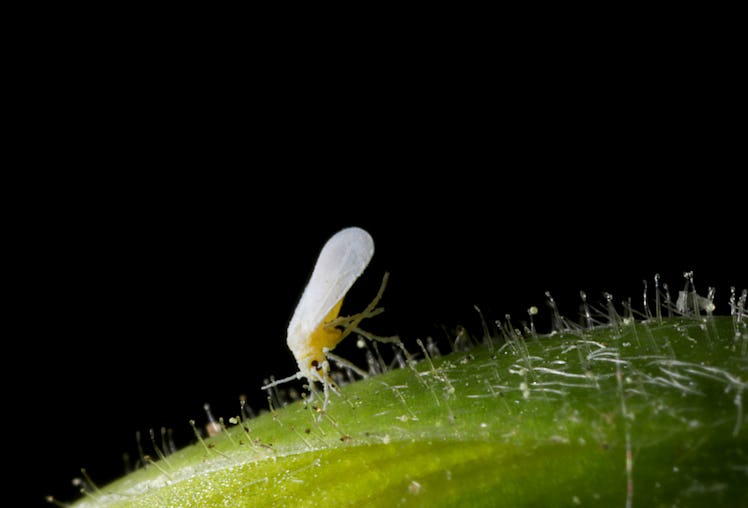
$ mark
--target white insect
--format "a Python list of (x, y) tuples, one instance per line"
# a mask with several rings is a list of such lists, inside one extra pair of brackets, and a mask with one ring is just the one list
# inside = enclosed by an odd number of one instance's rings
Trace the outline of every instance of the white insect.
[[(328, 240), (320, 252), (315, 267), (288, 326), (287, 343), (297, 362), (299, 370), (295, 375), (267, 384), (264, 389), (295, 379), (306, 378), (311, 384), (315, 381), (323, 382), (326, 391), (329, 386), (334, 386), (329, 378), (328, 352), (352, 331), (362, 332), (357, 327), (362, 319), (379, 314), (384, 309), (374, 309), (381, 297), (387, 280), (386, 273), (377, 296), (363, 312), (344, 318), (338, 318), (339, 313), (344, 297), (368, 265), (374, 253), (374, 242), (369, 233), (359, 227), (351, 227), (339, 231)], [(397, 337), (383, 338), (366, 333), (367, 337), (388, 342), (396, 341)]]

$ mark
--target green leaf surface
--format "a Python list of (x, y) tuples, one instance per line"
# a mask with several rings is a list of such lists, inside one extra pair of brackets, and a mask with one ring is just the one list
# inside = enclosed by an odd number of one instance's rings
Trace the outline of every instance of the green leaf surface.
[(748, 366), (746, 326), (730, 317), (699, 317), (630, 322), (541, 336), (505, 332), (469, 350), (428, 358), (412, 349), (409, 366), (344, 386), (341, 395), (331, 394), (325, 411), (321, 395), (309, 402), (300, 401), (232, 427), (228, 431), (174, 453), (88, 495), (73, 506), (182, 507), (229, 506), (513, 506), (748, 506), (748, 431), (743, 408)]

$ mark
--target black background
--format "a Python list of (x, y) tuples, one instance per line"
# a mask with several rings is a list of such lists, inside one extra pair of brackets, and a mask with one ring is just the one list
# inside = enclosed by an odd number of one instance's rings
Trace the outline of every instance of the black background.
[[(550, 291), (568, 317), (576, 318), (580, 289), (599, 302), (605, 290), (640, 307), (643, 280), (660, 273), (674, 293), (684, 285), (682, 272), (693, 269), (698, 291), (717, 286), (717, 313), (726, 313), (729, 286), (746, 287), (744, 158), (730, 122), (732, 104), (713, 88), (685, 87), (691, 76), (669, 79), (649, 67), (629, 82), (612, 67), (595, 81), (563, 78), (557, 69), (532, 76), (515, 70), (497, 81), (461, 69), (454, 87), (435, 74), (428, 78), (405, 77), (405, 68), (395, 69), (372, 84), (366, 67), (344, 81), (314, 80), (304, 73), (276, 81), (272, 73), (235, 76), (223, 67), (198, 76), (163, 66), (166, 57), (136, 76), (97, 67), (98, 84), (87, 87), (57, 85), (55, 95), (41, 94), (36, 126), (45, 141), (28, 147), (29, 167), (41, 165), (55, 171), (27, 174), (17, 188), (22, 202), (7, 218), (15, 231), (13, 275), (21, 279), (11, 308), (21, 325), (7, 337), (6, 373), (21, 370), (5, 382), (20, 420), (5, 417), (33, 443), (24, 471), (33, 471), (35, 500), (50, 494), (67, 501), (77, 496), (69, 481), (83, 468), (101, 485), (122, 473), (122, 452), (136, 456), (135, 431), (171, 427), (179, 445), (192, 441), (189, 419), (205, 422), (204, 402), (225, 418), (237, 414), (241, 393), (257, 411), (267, 405), (259, 388), (267, 377), (293, 375), (296, 365), (284, 342), (287, 324), (324, 241), (341, 228), (355, 224), (370, 231), (377, 245), (374, 259), (345, 302), (344, 313), (359, 311), (374, 294), (385, 270), (392, 274), (382, 304), (387, 311), (366, 327), (375, 334), (399, 334), (408, 345), (429, 335), (442, 342), (460, 324), (479, 334), (478, 305), (490, 321), (509, 313), (518, 324), (531, 304), (540, 307), (539, 328), (549, 329), (544, 291)], [(58, 84), (91, 71), (67, 67), (52, 74)], [(341, 343), (342, 354), (361, 365), (356, 349)]]

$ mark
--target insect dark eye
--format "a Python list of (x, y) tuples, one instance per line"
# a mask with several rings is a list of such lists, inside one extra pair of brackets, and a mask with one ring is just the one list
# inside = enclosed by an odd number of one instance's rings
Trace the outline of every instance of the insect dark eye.
[(319, 370), (319, 362), (317, 360), (313, 360), (311, 363), (311, 367), (313, 367), (315, 369)]

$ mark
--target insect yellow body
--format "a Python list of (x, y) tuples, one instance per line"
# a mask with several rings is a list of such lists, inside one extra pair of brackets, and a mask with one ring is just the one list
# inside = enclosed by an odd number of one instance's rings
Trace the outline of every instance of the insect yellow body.
[[(334, 349), (343, 338), (343, 331), (336, 327), (330, 325), (338, 316), (343, 300), (341, 299), (338, 303), (328, 314), (317, 328), (309, 335), (308, 342), (301, 350), (296, 357), (301, 372), (303, 368), (318, 369), (325, 363), (325, 351)], [(306, 377), (310, 377), (307, 373)]]

